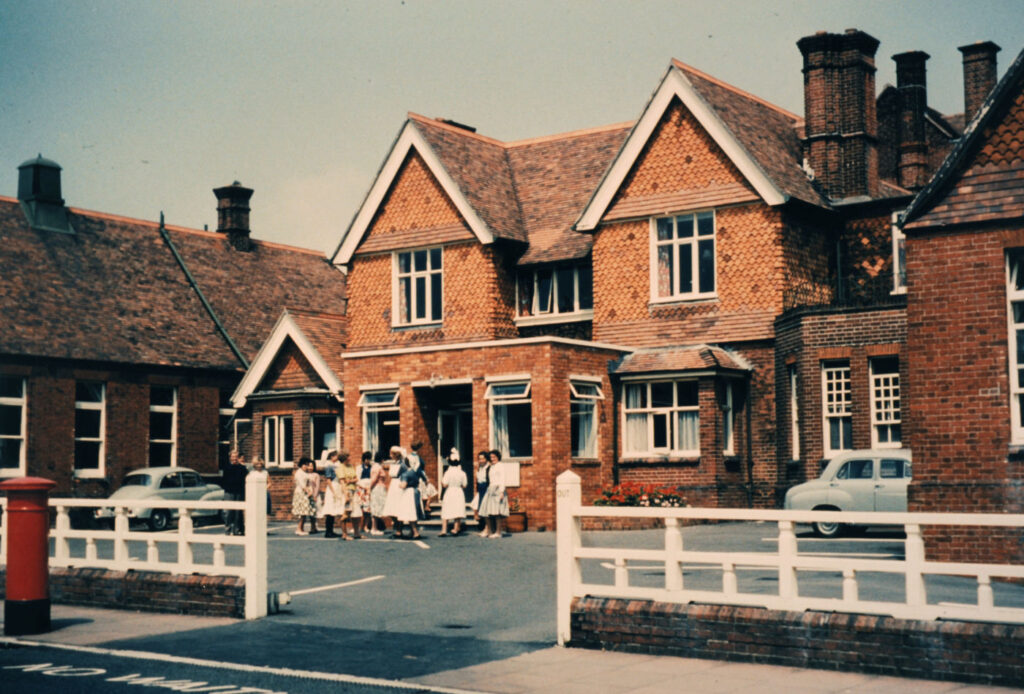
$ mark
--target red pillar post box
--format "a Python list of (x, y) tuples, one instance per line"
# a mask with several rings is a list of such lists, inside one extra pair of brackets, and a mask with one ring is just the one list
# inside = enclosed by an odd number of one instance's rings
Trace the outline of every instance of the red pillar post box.
[(50, 604), (48, 578), (49, 540), (49, 523), (48, 492), (57, 485), (53, 481), (32, 477), (11, 479), (0, 484), (0, 489), (7, 495), (7, 542), (6, 593), (4, 608), (4, 634), (19, 635), (43, 633), (50, 630)]

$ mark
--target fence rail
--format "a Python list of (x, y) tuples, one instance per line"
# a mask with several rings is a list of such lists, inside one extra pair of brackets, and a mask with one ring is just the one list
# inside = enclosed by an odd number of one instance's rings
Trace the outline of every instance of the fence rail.
[[(570, 639), (570, 611), (573, 598), (586, 596), (643, 599), (675, 603), (695, 602), (753, 606), (785, 610), (813, 610), (888, 615), (909, 619), (948, 619), (1024, 623), (1024, 607), (995, 605), (992, 578), (1024, 579), (1024, 566), (1007, 564), (927, 561), (921, 530), (922, 526), (955, 526), (1024, 528), (1024, 514), (892, 513), (855, 513), (734, 509), (605, 507), (581, 506), (580, 477), (568, 470), (557, 478), (558, 643), (563, 644)], [(906, 534), (903, 560), (801, 554), (797, 548), (796, 523), (830, 522), (902, 526)], [(776, 552), (695, 551), (684, 549), (680, 520), (735, 521), (758, 521), (778, 524), (778, 548)], [(662, 518), (665, 524), (663, 549), (583, 546), (581, 519), (593, 517)], [(966, 576), (976, 580), (976, 604), (929, 603), (925, 580), (926, 576)], [(859, 577), (863, 574), (903, 574), (904, 602), (881, 601), (861, 598)], [(841, 575), (841, 598), (806, 596), (799, 593), (798, 576), (799, 572), (823, 572)], [(739, 590), (738, 573), (751, 570), (771, 572), (778, 580), (778, 594)], [(684, 585), (684, 564), (720, 573), (722, 590), (695, 589)], [(664, 586), (632, 586), (629, 563), (645, 562), (664, 569)], [(585, 560), (606, 560), (613, 583), (584, 582), (581, 561)]]
[[(267, 546), (266, 475), (249, 475), (246, 480), (246, 501), (205, 501), (51, 498), (48, 505), (57, 512), (55, 524), (49, 534), (53, 540), (49, 565), (59, 567), (100, 568), (123, 571), (163, 571), (174, 574), (197, 574), (221, 576), (237, 576), (245, 579), (245, 617), (252, 620), (267, 614)], [(196, 510), (240, 511), (244, 513), (245, 534), (241, 536), (195, 533), (194, 514)], [(128, 512), (133, 509), (169, 509), (178, 511), (178, 527), (159, 533), (132, 531)], [(113, 509), (113, 529), (72, 529), (69, 510), (74, 508)], [(8, 544), (7, 499), (0, 499), (2, 511), (0, 534), (0, 564), (6, 565)], [(227, 552), (230, 547), (242, 547), (242, 563), (227, 563)], [(145, 543), (145, 557), (132, 556), (132, 543)], [(209, 549), (210, 561), (199, 560), (196, 555), (199, 548)], [(161, 546), (174, 548), (173, 553), (167, 552), (161, 557)]]

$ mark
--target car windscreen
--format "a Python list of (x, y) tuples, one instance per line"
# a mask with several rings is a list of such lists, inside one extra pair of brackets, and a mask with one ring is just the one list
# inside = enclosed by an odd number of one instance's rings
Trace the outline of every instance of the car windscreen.
[(147, 474), (133, 474), (125, 477), (124, 481), (122, 486), (149, 486), (151, 483), (151, 476)]

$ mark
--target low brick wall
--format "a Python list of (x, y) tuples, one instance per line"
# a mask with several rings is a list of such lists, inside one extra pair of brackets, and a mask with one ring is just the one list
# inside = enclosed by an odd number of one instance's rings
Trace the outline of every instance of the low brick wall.
[(582, 517), (581, 522), (581, 528), (585, 531), (628, 530), (635, 530), (658, 529), (664, 528), (663, 520), (659, 518), (625, 518), (603, 517)]
[(1020, 687), (1024, 681), (1024, 626), (969, 622), (904, 620), (880, 616), (814, 612), (792, 612), (720, 605), (689, 605), (589, 597), (573, 602), (570, 646), (801, 667), (874, 673), (883, 675)]
[[(50, 568), (50, 598), (52, 603), (107, 608), (169, 613), (188, 615), (244, 618), (245, 598), (245, 580), (237, 577), (223, 576), (181, 575), (146, 571), (114, 571), (96, 568)], [(5, 591), (6, 581), (5, 570), (0, 569), (0, 598)]]

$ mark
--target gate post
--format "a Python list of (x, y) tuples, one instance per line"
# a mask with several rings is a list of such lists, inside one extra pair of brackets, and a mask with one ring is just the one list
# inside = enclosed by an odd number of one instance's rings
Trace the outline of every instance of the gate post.
[(267, 522), (266, 499), (268, 476), (266, 472), (253, 471), (247, 475), (245, 485), (245, 519), (245, 559), (246, 575), (245, 598), (245, 619), (255, 619), (266, 616), (268, 607), (267, 589), (268, 583)]
[(4, 634), (9, 635), (22, 635), (43, 633), (51, 630), (48, 564), (49, 556), (49, 521), (48, 492), (56, 486), (54, 481), (33, 477), (23, 477), (0, 483), (0, 489), (7, 493), (6, 557), (6, 588), (4, 610)]
[(580, 519), (574, 515), (581, 506), (581, 481), (579, 476), (570, 470), (566, 470), (556, 478), (556, 516), (557, 522), (556, 535), (557, 559), (557, 645), (565, 645), (571, 638), (571, 605), (576, 587), (581, 581), (579, 562), (575, 557), (575, 551), (581, 544), (581, 534)]

